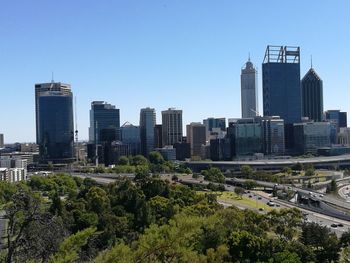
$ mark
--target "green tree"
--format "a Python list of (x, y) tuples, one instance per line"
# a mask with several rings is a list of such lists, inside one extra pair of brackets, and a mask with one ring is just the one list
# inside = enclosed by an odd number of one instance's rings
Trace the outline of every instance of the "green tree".
[(89, 209), (94, 212), (98, 214), (99, 214), (109, 209), (110, 205), (110, 201), (106, 193), (102, 188), (94, 186), (89, 189), (89, 190), (86, 196), (86, 199)]
[(244, 189), (241, 187), (235, 187), (234, 190), (235, 193), (241, 200), (244, 193)]
[(240, 170), (241, 170), (241, 174), (246, 178), (251, 178), (251, 177), (253, 173), (253, 172), (252, 168), (248, 165), (243, 165)]
[(70, 236), (63, 241), (59, 248), (59, 251), (54, 255), (50, 258), (50, 263), (72, 263), (76, 262), (79, 258), (79, 252), (81, 251), (82, 247), (86, 245), (90, 237), (95, 233), (96, 229), (97, 228), (88, 228), (84, 230)]
[(304, 244), (312, 247), (316, 257), (317, 262), (330, 262), (334, 261), (336, 262), (339, 256), (340, 248), (339, 240), (337, 238), (335, 234), (331, 232), (328, 228), (321, 226), (315, 223), (307, 223), (302, 225), (302, 229), (301, 240)]
[(133, 157), (131, 161), (131, 164), (137, 166), (144, 166), (148, 165), (148, 161), (144, 156), (140, 155), (137, 155)]
[(165, 161), (163, 157), (160, 153), (156, 151), (153, 151), (149, 153), (149, 159), (150, 163), (158, 165), (161, 165), (165, 163)]
[(225, 182), (225, 177), (221, 171), (220, 169), (213, 167), (206, 170), (205, 170), (201, 173), (204, 175), (204, 179), (212, 182), (223, 183)]
[(245, 185), (243, 186), (247, 189), (253, 189), (257, 187), (257, 183), (255, 181), (251, 180), (246, 180), (243, 185)]
[(129, 158), (125, 156), (120, 156), (122, 157), (119, 157), (118, 161), (118, 165), (129, 165)]
[(275, 209), (271, 211), (267, 214), (268, 219), (269, 217), (270, 224), (276, 234), (280, 237), (286, 240), (292, 240), (298, 233), (298, 229), (301, 225), (302, 221), (302, 214), (300, 210), (295, 208), (291, 209), (283, 209), (277, 210)]

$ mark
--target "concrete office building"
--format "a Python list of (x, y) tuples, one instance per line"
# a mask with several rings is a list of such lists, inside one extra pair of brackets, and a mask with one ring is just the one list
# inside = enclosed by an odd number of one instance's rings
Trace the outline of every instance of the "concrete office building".
[(131, 155), (137, 155), (141, 153), (141, 145), (140, 128), (139, 126), (135, 126), (128, 122), (127, 122), (122, 125), (121, 130), (121, 140), (123, 144), (129, 145), (130, 149)]
[(340, 128), (340, 131), (338, 135), (338, 144), (342, 145), (343, 146), (350, 146), (350, 128)]
[(3, 148), (4, 146), (4, 135), (2, 134), (0, 134), (0, 148)]
[(141, 147), (141, 152), (144, 156), (148, 156), (149, 153), (155, 149), (154, 134), (154, 130), (156, 123), (156, 114), (155, 109), (151, 108), (147, 107), (149, 108), (145, 108), (141, 109), (140, 114), (140, 125)]
[(200, 123), (194, 123), (194, 122), (186, 126), (187, 132), (187, 141), (190, 145), (191, 149), (191, 156), (194, 157), (200, 158), (202, 155), (202, 145), (206, 144), (206, 126)]
[(318, 149), (325, 147), (330, 147), (331, 145), (330, 137), (331, 133), (331, 127), (329, 122), (305, 122), (303, 123), (298, 123), (294, 124), (295, 148), (298, 154), (306, 154), (310, 153), (312, 154), (316, 154)]
[(308, 117), (312, 121), (319, 122), (323, 120), (323, 82), (322, 80), (312, 67), (306, 74), (303, 78), (301, 82), (302, 94), (302, 117)]
[(183, 134), (182, 119), (182, 110), (177, 110), (173, 108), (169, 108), (168, 110), (162, 111), (162, 136), (163, 146), (169, 145), (173, 145), (176, 143), (181, 142)]
[(40, 139), (42, 136), (40, 133), (39, 125), (40, 121), (40, 117), (39, 113), (40, 111), (39, 106), (39, 99), (41, 95), (49, 91), (59, 92), (64, 96), (72, 96), (71, 87), (69, 84), (65, 84), (60, 82), (54, 82), (53, 79), (51, 83), (47, 83), (35, 84), (35, 102), (36, 122), (36, 143), (39, 144)]
[(73, 108), (72, 93), (65, 90), (61, 91), (53, 91), (49, 91), (36, 93), (37, 105), (38, 110), (37, 115), (38, 126), (37, 135), (39, 147), (40, 159), (41, 163), (65, 163), (74, 161), (73, 152), (74, 128), (73, 121)]
[(285, 151), (284, 125), (284, 120), (282, 119), (278, 116), (266, 116), (261, 118), (262, 125), (263, 129), (263, 146), (264, 154), (277, 156), (282, 155), (284, 155)]
[(241, 70), (241, 104), (242, 118), (249, 118), (257, 116), (258, 108), (258, 76), (257, 71), (253, 64), (249, 58), (245, 65)]
[(89, 143), (97, 143), (97, 144), (101, 143), (101, 131), (105, 129), (109, 129), (110, 133), (114, 131), (116, 140), (120, 140), (120, 113), (119, 109), (116, 109), (115, 106), (103, 101), (94, 101), (91, 103), (90, 116), (89, 139)]

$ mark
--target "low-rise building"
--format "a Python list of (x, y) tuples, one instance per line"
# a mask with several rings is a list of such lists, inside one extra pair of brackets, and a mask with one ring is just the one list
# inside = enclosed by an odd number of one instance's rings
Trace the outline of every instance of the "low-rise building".
[(295, 149), (298, 154), (306, 154), (310, 153), (316, 155), (319, 148), (327, 147), (331, 147), (331, 124), (328, 122), (306, 122), (304, 123), (298, 123), (294, 124), (294, 141)]

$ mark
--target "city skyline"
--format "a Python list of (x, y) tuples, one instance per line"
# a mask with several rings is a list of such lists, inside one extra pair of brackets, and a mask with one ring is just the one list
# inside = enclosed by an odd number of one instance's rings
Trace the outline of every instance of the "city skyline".
[[(332, 3), (326, 3), (321, 6), (312, 1), (308, 3), (298, 1), (287, 14), (275, 3), (233, 3), (226, 1), (219, 5), (204, 1), (199, 6), (197, 1), (190, 1), (185, 4), (166, 1), (156, 1), (152, 3), (122, 3), (96, 4), (79, 2), (64, 4), (42, 2), (18, 4), (14, 1), (2, 4), (0, 12), (0, 33), (4, 36), (0, 44), (2, 52), (0, 57), (3, 62), (0, 68), (2, 82), (0, 111), (4, 113), (0, 118), (0, 133), (4, 134), (6, 143), (35, 141), (35, 108), (33, 84), (50, 82), (53, 70), (54, 80), (70, 84), (77, 99), (79, 140), (88, 140), (89, 114), (90, 103), (96, 100), (107, 101), (120, 109), (120, 123), (128, 121), (137, 126), (140, 108), (151, 107), (156, 109), (157, 123), (161, 123), (161, 111), (173, 107), (183, 110), (183, 128), (187, 124), (200, 121), (209, 117), (222, 117), (229, 118), (241, 116), (240, 93), (240, 70), (250, 52), (251, 60), (258, 69), (259, 112), (262, 112), (262, 93), (261, 68), (265, 48), (269, 43), (301, 46), (301, 76), (305, 75), (310, 67), (310, 56), (313, 55), (314, 67), (324, 81), (324, 110), (337, 109), (350, 112), (346, 97), (338, 94), (346, 94), (348, 65), (338, 66), (350, 54), (346, 47), (350, 44), (350, 40), (346, 37), (340, 42), (333, 43), (339, 32), (346, 31), (346, 25), (350, 22), (346, 12), (349, 2), (339, 1), (344, 8), (335, 8)], [(337, 16), (336, 20), (323, 25), (322, 19), (324, 15)], [(262, 7), (275, 11), (270, 17), (263, 15)], [(248, 9), (255, 18), (251, 21), (245, 15)], [(276, 26), (272, 31), (265, 27), (274, 21)], [(288, 22), (283, 26), (277, 24), (278, 19), (284, 19)], [(329, 53), (329, 46), (337, 47)], [(62, 13), (66, 15), (64, 21), (60, 18)], [(300, 14), (295, 18), (294, 9)], [(303, 4), (302, 10), (297, 6)]]

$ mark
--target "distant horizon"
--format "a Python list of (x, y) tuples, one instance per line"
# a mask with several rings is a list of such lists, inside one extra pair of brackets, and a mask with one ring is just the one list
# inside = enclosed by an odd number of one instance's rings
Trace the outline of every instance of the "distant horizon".
[(91, 3), (80, 0), (55, 2), (39, 0), (32, 3), (16, 0), (0, 4), (0, 32), (3, 37), (0, 43), (1, 75), (0, 133), (4, 134), (5, 143), (24, 142), (35, 142), (34, 84), (51, 82), (53, 72), (55, 81), (70, 84), (77, 102), (79, 139), (88, 139), (90, 101), (106, 101), (120, 109), (120, 123), (129, 122), (138, 126), (140, 109), (148, 106), (156, 109), (157, 123), (161, 122), (161, 111), (173, 107), (183, 110), (183, 125), (212, 117), (239, 118), (241, 114), (240, 95), (240, 72), (249, 55), (258, 72), (259, 113), (263, 113), (261, 67), (267, 45), (299, 46), (301, 50), (301, 79), (311, 67), (311, 55), (313, 67), (323, 81), (324, 93), (324, 110), (337, 109), (350, 112), (347, 94), (348, 77), (350, 66), (346, 62), (350, 56), (350, 37), (345, 33), (350, 20), (348, 13), (350, 2), (342, 0), (336, 2), (296, 1), (286, 9), (286, 5), (275, 1), (264, 2), (258, 0), (241, 3), (223, 0), (220, 4), (209, 1), (197, 1), (175, 2), (164, 0), (148, 2), (124, 1)]

